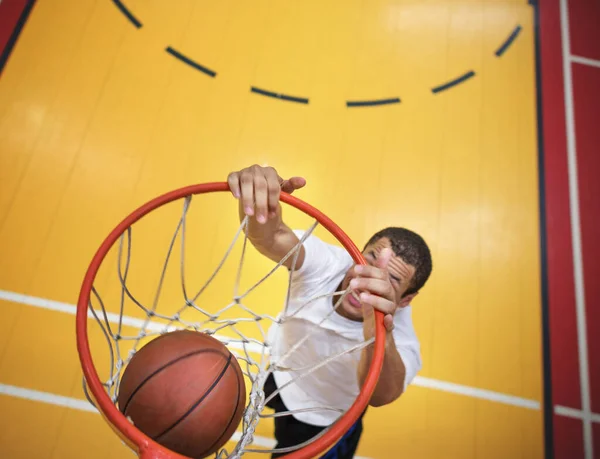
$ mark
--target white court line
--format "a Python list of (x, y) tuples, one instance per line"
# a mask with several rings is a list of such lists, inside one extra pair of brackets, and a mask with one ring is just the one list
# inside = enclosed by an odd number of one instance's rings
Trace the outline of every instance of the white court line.
[(570, 58), (571, 62), (587, 65), (600, 68), (600, 60), (596, 60), (579, 56), (573, 55), (571, 55)]
[[(10, 385), (0, 384), (0, 395), (5, 395), (28, 400), (38, 402), (65, 407), (72, 409), (99, 414), (98, 410), (87, 401), (69, 397), (62, 396), (50, 393), (28, 389)], [(270, 438), (254, 435), (252, 444), (261, 447), (272, 449), (275, 445), (275, 441)], [(236, 431), (231, 438), (232, 441), (238, 441), (241, 437), (241, 432)], [(356, 459), (370, 459), (366, 457), (355, 456)]]
[(540, 403), (537, 401), (491, 391), (457, 384), (418, 376), (416, 376), (412, 383), (412, 385), (439, 390), (456, 394), (464, 395), (470, 397), (520, 407), (535, 410), (540, 410)]
[(581, 410), (558, 405), (554, 407), (555, 414), (580, 420), (589, 422), (600, 423), (600, 414), (592, 413), (588, 416), (584, 414)]
[[(540, 410), (540, 402), (491, 391), (418, 376), (413, 380), (413, 385), (499, 403), (535, 410)], [(86, 401), (8, 385), (0, 384), (0, 394), (46, 403), (52, 404), (85, 411), (96, 412), (95, 408)], [(0, 299), (21, 304), (74, 315), (76, 314), (76, 306), (74, 305), (8, 291), (0, 290)], [(556, 405), (555, 414), (584, 420), (589, 418), (592, 422), (600, 422), (600, 414), (590, 414), (587, 418), (581, 411)], [(274, 441), (268, 438), (255, 436), (254, 444), (261, 447), (269, 448), (273, 446)], [(129, 317), (123, 317), (123, 323), (136, 327), (143, 324), (142, 320)], [(118, 323), (118, 314), (109, 314), (109, 321)], [(237, 442), (240, 434), (236, 432), (232, 438)]]
[[(87, 412), (98, 413), (95, 407), (91, 405), (88, 401), (54, 394), (0, 383), (0, 395), (4, 395), (22, 399), (54, 405)], [(555, 408), (555, 414), (563, 416), (583, 420), (584, 416), (583, 411), (558, 405)], [(274, 440), (266, 437), (254, 436), (254, 444), (261, 447), (272, 448), (275, 444)], [(600, 414), (591, 414), (590, 418), (591, 422), (600, 423)], [(231, 440), (238, 441), (240, 438), (240, 432), (235, 432)], [(356, 457), (356, 459), (369, 459), (367, 458)]]
[[(413, 385), (491, 401), (535, 410), (540, 409), (540, 403), (537, 401), (477, 388), (429, 378), (417, 376), (413, 381)], [(74, 305), (8, 291), (0, 290), (0, 299), (17, 303), (69, 314), (76, 315), (76, 306)], [(144, 324), (143, 320), (135, 318), (124, 316), (122, 321), (124, 325), (128, 325), (139, 328)], [(111, 323), (118, 323), (120, 317), (116, 314), (108, 313), (108, 318)], [(155, 331), (162, 329), (162, 325), (155, 323), (150, 323), (148, 328)], [(263, 347), (250, 343), (249, 350), (256, 352), (260, 352)], [(231, 343), (230, 346), (235, 347), (234, 345), (241, 347), (238, 343)], [(87, 317), (93, 318), (90, 312)]]
[[(5, 395), (17, 398), (54, 405), (87, 412), (99, 413), (88, 401), (62, 396), (45, 392), (4, 384), (0, 384), (0, 395)], [(562, 406), (555, 406), (555, 413), (559, 415), (582, 420), (584, 416), (582, 411)], [(270, 438), (255, 435), (253, 444), (265, 448), (272, 448), (275, 444), (274, 440)], [(600, 414), (591, 414), (591, 422), (600, 423)], [(232, 437), (232, 441), (240, 441), (241, 433), (236, 431)], [(369, 458), (356, 456), (356, 459), (367, 459)]]
[[(423, 387), (489, 401), (525, 408), (536, 410), (540, 410), (540, 405), (539, 401), (519, 397), (492, 391), (424, 377), (416, 376), (411, 385)], [(75, 315), (76, 313), (76, 306), (74, 305), (3, 290), (0, 290), (0, 300), (4, 300), (12, 302)], [(135, 318), (123, 316), (123, 324), (131, 325), (138, 328), (143, 325), (144, 321)], [(263, 347), (250, 343), (247, 348), (253, 352), (261, 352)], [(107, 314), (109, 321), (113, 323), (118, 323), (119, 317), (117, 314)], [(230, 343), (229, 347), (242, 349), (240, 343)], [(162, 325), (155, 324), (155, 328), (162, 329)], [(93, 318), (90, 312), (87, 317)]]
[(568, 0), (560, 0), (562, 49), (564, 81), (565, 113), (570, 205), (573, 254), (576, 314), (578, 342), (578, 351), (580, 375), (580, 385), (582, 408), (584, 415), (583, 427), (585, 459), (594, 459), (593, 448), (592, 425), (587, 419), (591, 414), (591, 401), (589, 383), (586, 313), (582, 255), (579, 203), (575, 125), (572, 79), (572, 68), (570, 58), (570, 31), (568, 5)]
[(84, 400), (43, 392), (5, 384), (0, 384), (0, 394), (18, 398), (60, 406), (82, 411), (98, 413), (95, 407), (88, 402)]
[[(0, 290), (0, 299), (12, 302), (41, 308), (53, 311), (76, 315), (76, 305), (56, 301), (17, 293), (8, 291)], [(110, 323), (117, 324), (120, 322), (124, 325), (139, 329), (145, 326), (146, 330), (157, 332), (164, 330), (165, 324), (150, 320), (147, 324), (145, 320), (127, 316), (123, 316), (121, 320), (119, 315), (114, 313), (107, 313), (107, 318)], [(263, 347), (255, 343), (247, 343), (246, 346), (249, 352), (262, 353)], [(227, 347), (239, 350), (243, 350), (242, 344), (238, 342), (230, 342)], [(213, 335), (219, 339), (226, 340), (229, 338), (221, 335)], [(90, 311), (88, 312), (88, 318), (96, 320)], [(98, 316), (102, 319), (102, 313)], [(177, 327), (171, 327), (172, 331)]]

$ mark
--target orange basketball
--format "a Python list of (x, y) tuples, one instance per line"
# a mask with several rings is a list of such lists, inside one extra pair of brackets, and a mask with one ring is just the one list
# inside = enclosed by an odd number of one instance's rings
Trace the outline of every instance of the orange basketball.
[(245, 385), (242, 372), (237, 360), (220, 341), (204, 333), (184, 330), (165, 334), (147, 344), (136, 353), (126, 368), (122, 377), (118, 395), (119, 410), (131, 419), (136, 427), (158, 443), (180, 454), (195, 458), (203, 458), (215, 453), (230, 439), (242, 419), (246, 398)]

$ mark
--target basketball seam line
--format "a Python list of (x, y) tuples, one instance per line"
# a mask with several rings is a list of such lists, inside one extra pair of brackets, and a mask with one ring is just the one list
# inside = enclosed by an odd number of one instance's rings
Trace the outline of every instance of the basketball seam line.
[(230, 354), (224, 367), (219, 375), (208, 389), (196, 403), (189, 408), (187, 412), (182, 415), (179, 419), (165, 430), (159, 434), (152, 437), (154, 441), (158, 441), (158, 439), (166, 434), (178, 425), (198, 407), (202, 402), (213, 390), (224, 375), (226, 371), (229, 367), (231, 362), (232, 355)]
[(211, 451), (214, 446), (220, 442), (227, 431), (230, 427), (236, 415), (239, 406), (240, 390), (241, 385), (240, 378), (238, 373), (233, 366), (229, 366), (234, 372), (236, 376), (237, 386), (237, 390), (236, 403), (234, 409), (232, 413), (229, 421), (226, 427), (223, 431), (221, 435), (210, 446), (210, 447), (205, 449), (198, 457), (206, 457), (206, 451)]
[(131, 394), (125, 403), (122, 411), (124, 415), (127, 415), (127, 409), (131, 401), (137, 392), (152, 378), (170, 366), (175, 364), (180, 361), (195, 355), (207, 352), (213, 352), (218, 354), (223, 355), (219, 350), (215, 349), (204, 349), (200, 350), (197, 350), (181, 356), (174, 360), (168, 362), (168, 363), (157, 369), (145, 378), (136, 388)]

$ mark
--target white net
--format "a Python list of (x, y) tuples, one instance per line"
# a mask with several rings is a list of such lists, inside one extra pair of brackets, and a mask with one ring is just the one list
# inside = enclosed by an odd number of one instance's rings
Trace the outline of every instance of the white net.
[[(183, 199), (183, 206), (165, 249), (145, 235), (145, 241), (152, 251), (156, 253), (166, 249), (166, 256), (156, 268), (158, 272), (156, 284), (151, 288), (146, 276), (139, 275), (133, 280), (135, 243), (134, 234), (139, 222), (125, 230), (113, 248), (114, 256), (105, 258), (102, 268), (105, 274), (97, 276), (90, 295), (89, 314), (99, 326), (100, 333), (90, 338), (96, 368), (107, 392), (116, 405), (120, 381), (124, 370), (137, 351), (154, 338), (172, 331), (184, 329), (204, 332), (222, 341), (238, 360), (247, 381), (248, 401), (239, 430), (228, 445), (216, 454), (217, 458), (238, 458), (249, 452), (272, 453), (286, 453), (300, 449), (325, 434), (327, 428), (310, 440), (292, 447), (275, 449), (270, 445), (257, 445), (254, 438), (261, 421), (302, 412), (321, 411), (334, 412), (337, 419), (346, 411), (319, 402), (296, 410), (275, 413), (265, 405), (282, 390), (310, 376), (315, 372), (346, 354), (355, 353), (372, 343), (373, 339), (348, 346), (320, 360), (296, 367), (287, 363), (290, 357), (312, 337), (313, 333), (306, 333), (282, 355), (275, 359), (271, 354), (271, 340), (276, 340), (278, 331), (269, 337), (269, 330), (273, 324), (281, 325), (316, 300), (326, 297), (333, 297), (331, 310), (315, 323), (314, 331), (331, 318), (349, 291), (324, 292), (307, 300), (299, 307), (289, 309), (292, 281), (300, 246), (318, 227), (318, 221), (313, 222), (302, 236), (299, 243), (275, 265), (261, 274), (255, 263), (251, 268), (252, 274), (258, 278), (244, 286), (242, 280), (250, 245), (247, 234), (248, 218), (243, 220), (220, 258), (215, 257), (215, 267), (205, 272), (204, 280), (197, 281), (198, 273), (188, 274), (186, 255), (190, 252), (188, 221), (193, 197), (189, 196)], [(281, 305), (272, 305), (270, 311), (248, 305), (249, 297), (278, 272), (286, 272), (287, 280)], [(228, 297), (220, 304), (207, 291), (217, 282), (224, 266), (235, 258), (235, 268), (229, 270), (235, 278)], [(287, 372), (294, 376), (267, 397), (263, 389), (268, 376), (275, 372)], [(152, 263), (148, 261), (137, 265), (146, 273), (152, 270)], [(290, 258), (292, 262), (289, 272), (283, 265)], [(206, 234), (194, 232), (193, 236), (206, 238)], [(216, 287), (221, 292), (226, 282)], [(109, 344), (100, 348), (102, 340)], [(163, 297), (168, 297), (167, 306)], [(172, 261), (178, 257), (179, 263)]]

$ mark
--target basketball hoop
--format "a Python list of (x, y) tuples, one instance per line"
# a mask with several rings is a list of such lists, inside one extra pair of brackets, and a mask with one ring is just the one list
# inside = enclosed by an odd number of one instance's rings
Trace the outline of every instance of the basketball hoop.
[[(235, 328), (235, 320), (218, 320), (215, 314), (209, 314), (196, 304), (196, 300), (204, 290), (203, 286), (197, 295), (187, 296), (183, 268), (186, 217), (193, 195), (230, 191), (227, 183), (216, 182), (189, 186), (166, 193), (146, 203), (134, 211), (112, 230), (96, 252), (84, 277), (77, 305), (76, 329), (77, 345), (84, 377), (84, 388), (88, 397), (123, 441), (143, 459), (186, 459), (185, 457), (162, 446), (137, 429), (119, 410), (115, 403), (121, 373), (141, 341), (153, 333), (164, 333), (179, 327), (199, 330), (210, 329), (211, 334), (231, 326)], [(184, 209), (171, 243), (153, 306), (149, 308), (136, 299), (127, 285), (133, 225), (152, 212), (178, 200), (184, 200)], [(286, 454), (285, 459), (307, 459), (319, 456), (334, 445), (364, 412), (376, 386), (383, 363), (385, 342), (385, 332), (382, 313), (375, 311), (376, 328), (373, 358), (365, 381), (353, 405), (337, 419), (331, 427), (306, 444)], [(238, 331), (241, 338), (227, 341), (242, 350), (242, 356), (237, 358), (244, 361), (248, 376), (252, 382), (250, 401), (243, 422), (244, 431), (235, 449), (230, 453), (223, 451), (217, 454), (218, 458), (237, 458), (250, 451), (260, 451), (249, 447), (265, 401), (262, 389), (267, 369), (264, 350), (260, 362), (254, 362), (249, 355), (248, 347), (258, 343)], [(119, 284), (117, 289), (123, 300), (128, 298), (138, 305), (137, 311), (147, 316), (141, 319), (125, 319), (122, 299), (120, 310), (108, 313), (99, 291), (101, 286), (95, 286), (99, 271), (114, 245), (118, 247), (118, 274)], [(166, 269), (175, 241), (179, 237), (182, 242), (182, 282), (185, 299), (185, 306), (170, 315), (158, 312), (156, 308)], [(349, 237), (326, 215), (298, 198), (282, 192), (280, 200), (315, 219), (315, 224), (300, 242), (319, 224), (335, 237), (357, 264), (366, 264), (362, 254)], [(110, 363), (107, 377), (102, 379), (97, 368), (100, 358), (93, 358), (87, 319), (95, 319), (110, 346)], [(126, 357), (120, 348), (124, 339), (121, 330), (126, 327), (134, 327), (140, 331), (129, 340), (134, 345)], [(193, 314), (204, 314), (201, 321), (183, 319), (184, 308), (191, 309)], [(236, 293), (230, 306), (239, 306), (244, 296)], [(247, 221), (246, 217), (237, 233), (236, 238), (245, 233)], [(370, 340), (346, 352), (359, 351), (374, 341)], [(266, 315), (261, 316), (255, 314), (255, 320), (276, 320)], [(284, 258), (296, 256), (298, 246)], [(110, 323), (119, 323), (116, 332), (111, 329)], [(156, 318), (163, 320), (160, 326), (151, 321)], [(264, 278), (268, 277), (281, 265), (283, 260)], [(306, 372), (314, 371), (323, 362)], [(246, 293), (258, 286), (262, 279)], [(349, 292), (336, 292), (345, 296)], [(229, 251), (223, 259), (227, 259)]]

